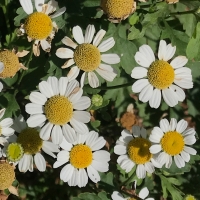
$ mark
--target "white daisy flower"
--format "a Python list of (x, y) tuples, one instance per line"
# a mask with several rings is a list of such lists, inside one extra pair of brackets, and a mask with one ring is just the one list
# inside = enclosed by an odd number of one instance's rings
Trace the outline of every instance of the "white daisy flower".
[(121, 134), (121, 136), (118, 141), (117, 139), (116, 145), (114, 148), (114, 153), (118, 155), (120, 155), (117, 161), (121, 168), (125, 170), (126, 173), (130, 172), (135, 165), (137, 166), (136, 169), (136, 174), (138, 178), (142, 179), (146, 177), (146, 172), (151, 173), (155, 172), (155, 167), (159, 168), (161, 167), (159, 163), (155, 160), (154, 156), (150, 153), (149, 149), (151, 145), (151, 142), (147, 139), (147, 135), (146, 130), (147, 129), (141, 128), (138, 126), (133, 126), (132, 129), (132, 134), (128, 131), (127, 130), (123, 130)]
[(19, 0), (21, 5), (23, 9), (28, 15), (26, 19), (24, 24), (22, 24), (20, 29), (21, 33), (19, 34), (23, 35), (25, 32), (28, 36), (28, 40), (29, 42), (33, 40), (34, 40), (33, 49), (34, 55), (39, 57), (40, 53), (39, 46), (41, 45), (42, 49), (45, 51), (49, 52), (51, 47), (51, 41), (54, 37), (55, 33), (58, 29), (56, 23), (51, 20), (61, 15), (66, 11), (66, 7), (63, 7), (56, 12), (55, 12), (58, 6), (58, 5), (57, 1), (53, 0), (49, 0), (48, 4), (44, 4), (44, 0), (35, 0), (35, 7), (37, 11), (35, 13), (33, 10), (32, 0)]
[(151, 142), (156, 143), (150, 147), (150, 152), (153, 154), (157, 154), (158, 152), (158, 156), (157, 161), (162, 165), (166, 164), (165, 165), (166, 168), (170, 168), (170, 167), (172, 163), (172, 157), (174, 157), (175, 164), (176, 164), (178, 168), (181, 168), (185, 166), (185, 162), (189, 162), (190, 158), (190, 154), (192, 155), (196, 155), (196, 150), (186, 145), (191, 145), (195, 143), (196, 141), (195, 134), (195, 130), (192, 128), (186, 129), (188, 125), (187, 121), (183, 120), (183, 119), (178, 122), (178, 124), (176, 119), (172, 118), (170, 122), (170, 124), (167, 119), (162, 119), (160, 122), (160, 128), (158, 127), (154, 127), (149, 138)]
[[(13, 123), (13, 119), (9, 118), (6, 118), (0, 121), (0, 145), (4, 146), (7, 142), (8, 144), (8, 138), (14, 134), (14, 129), (11, 128), (11, 127)], [(4, 116), (6, 109), (4, 108), (0, 110), (0, 119)], [(1, 150), (1, 146), (0, 148)]]
[(92, 131), (87, 134), (82, 135), (75, 133), (71, 134), (69, 143), (64, 139), (60, 146), (64, 149), (57, 154), (57, 160), (52, 167), (57, 168), (66, 163), (68, 163), (62, 169), (60, 175), (60, 179), (68, 183), (69, 186), (73, 186), (84, 187), (88, 182), (88, 176), (95, 184), (100, 180), (100, 176), (98, 172), (107, 172), (109, 167), (108, 162), (110, 159), (110, 153), (104, 150), (99, 150), (104, 146), (106, 142), (103, 137), (99, 137), (98, 132)]
[(6, 153), (7, 156), (9, 161), (14, 162), (15, 162), (15, 166), (17, 163), (20, 172), (26, 172), (28, 169), (31, 173), (33, 170), (33, 161), (38, 169), (38, 170), (42, 172), (46, 170), (46, 163), (45, 159), (41, 153), (41, 149), (42, 150), (47, 154), (53, 157), (54, 158), (56, 158), (55, 154), (52, 153), (55, 152), (59, 152), (59, 150), (58, 145), (56, 145), (49, 141), (43, 141), (39, 136), (39, 131), (36, 129), (28, 127), (22, 116), (20, 115), (19, 117), (14, 120), (14, 122), (13, 126), (17, 133), (19, 133), (17, 138), (16, 139), (15, 143), (11, 143), (7, 148)]
[[(120, 62), (120, 59), (118, 55), (113, 53), (105, 54), (100, 54), (107, 51), (112, 48), (115, 44), (113, 37), (111, 37), (101, 42), (106, 32), (102, 29), (97, 33), (94, 38), (95, 30), (94, 25), (88, 25), (85, 32), (85, 38), (83, 35), (82, 29), (78, 26), (73, 27), (73, 30), (72, 30), (74, 38), (78, 44), (74, 43), (70, 38), (66, 37), (63, 38), (62, 41), (65, 45), (69, 46), (71, 48), (60, 48), (56, 51), (56, 55), (60, 58), (67, 59), (69, 60), (61, 67), (66, 68), (70, 66), (76, 64), (71, 69), (67, 75), (70, 80), (75, 79), (79, 74), (80, 70), (84, 71), (81, 78), (81, 86), (83, 86), (86, 76), (88, 76), (89, 85), (94, 88), (98, 87), (100, 85), (99, 80), (97, 76), (94, 72), (95, 71), (103, 78), (107, 81), (111, 82), (116, 77), (117, 73), (109, 64), (115, 64)], [(101, 63), (101, 61), (102, 61), (108, 64)]]
[[(154, 200), (154, 198), (145, 198), (149, 195), (149, 191), (147, 187), (146, 187), (142, 189), (141, 189), (138, 195), (139, 198), (145, 200)], [(112, 195), (111, 196), (113, 200), (131, 200), (135, 198), (131, 198), (127, 197), (129, 198), (124, 198), (118, 191), (114, 191)]]
[(185, 56), (181, 56), (175, 57), (170, 63), (166, 61), (169, 61), (174, 55), (177, 47), (174, 47), (170, 44), (167, 45), (165, 41), (161, 40), (159, 45), (158, 56), (159, 60), (155, 60), (154, 54), (150, 46), (146, 45), (142, 45), (139, 49), (135, 56), (135, 60), (140, 66), (134, 68), (132, 71), (131, 77), (136, 79), (140, 79), (135, 82), (132, 87), (133, 92), (139, 93), (139, 100), (143, 102), (148, 102), (152, 108), (158, 108), (161, 102), (161, 92), (165, 102), (171, 107), (173, 107), (178, 104), (178, 101), (182, 102), (185, 98), (185, 94), (182, 88), (189, 89), (193, 87), (192, 77), (191, 73), (191, 69), (183, 66), (189, 61)]
[(51, 134), (52, 142), (56, 144), (60, 144), (63, 139), (63, 134), (67, 138), (71, 133), (71, 129), (68, 123), (68, 121), (76, 131), (81, 134), (85, 134), (89, 132), (88, 127), (84, 124), (90, 122), (90, 115), (88, 111), (82, 111), (86, 109), (90, 106), (91, 102), (90, 97), (82, 96), (83, 92), (82, 88), (79, 88), (79, 83), (75, 80), (69, 82), (67, 77), (61, 77), (59, 80), (55, 77), (48, 77), (47, 81), (43, 81), (39, 83), (39, 92), (32, 92), (29, 97), (29, 98), (32, 103), (28, 103), (25, 108), (26, 108), (26, 112), (32, 115), (28, 118), (27, 123), (29, 127), (42, 127), (40, 133), (40, 137), (44, 140), (48, 140)]

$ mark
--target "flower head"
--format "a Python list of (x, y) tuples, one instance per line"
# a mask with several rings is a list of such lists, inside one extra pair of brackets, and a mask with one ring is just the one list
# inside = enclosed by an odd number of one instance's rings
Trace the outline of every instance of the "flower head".
[[(88, 75), (88, 80), (91, 87), (95, 88), (100, 85), (99, 80), (94, 71), (96, 71), (101, 77), (110, 82), (115, 78), (117, 74), (111, 66), (107, 64), (115, 64), (120, 62), (120, 57), (116, 54), (100, 54), (107, 51), (112, 48), (115, 44), (113, 37), (109, 38), (105, 40), (100, 44), (100, 43), (106, 32), (101, 29), (94, 38), (95, 30), (94, 25), (88, 25), (87, 29), (86, 27), (85, 38), (81, 29), (79, 26), (74, 26), (72, 31), (74, 38), (78, 44), (74, 43), (70, 38), (66, 37), (61, 40), (66, 45), (71, 48), (61, 48), (57, 49), (56, 54), (59, 58), (69, 59), (61, 68), (66, 68), (74, 64), (76, 65), (71, 68), (67, 76), (71, 80), (76, 78), (81, 70), (84, 71), (81, 78), (81, 85), (83, 86), (87, 73)], [(102, 61), (108, 63), (106, 64), (100, 62)], [(69, 49), (72, 48), (73, 50)]]
[[(17, 163), (20, 172), (25, 172), (28, 170), (32, 172), (33, 170), (33, 161), (38, 169), (38, 170), (42, 172), (46, 170), (46, 162), (42, 154), (41, 155), (41, 150), (42, 150), (49, 155), (55, 158), (56, 156), (52, 153), (55, 152), (59, 152), (58, 145), (56, 145), (49, 141), (43, 141), (39, 136), (39, 130), (37, 129), (28, 127), (22, 116), (20, 115), (19, 117), (14, 120), (14, 122), (13, 126), (17, 133), (18, 133), (18, 137), (17, 137), (15, 142), (8, 145), (7, 150), (7, 156), (9, 161), (14, 162), (15, 166)], [(24, 151), (19, 151), (22, 149)]]
[(136, 171), (136, 175), (141, 179), (146, 177), (146, 172), (151, 173), (155, 172), (155, 167), (162, 167), (155, 160), (153, 154), (150, 153), (149, 149), (151, 145), (151, 143), (147, 138), (146, 130), (143, 128), (138, 127), (140, 126), (133, 126), (133, 133), (132, 134), (126, 130), (122, 130), (121, 136), (118, 141), (117, 139), (116, 145), (114, 148), (114, 153), (121, 156), (117, 159), (117, 163), (126, 171), (126, 173), (130, 172), (135, 165), (137, 166)]
[(58, 6), (58, 4), (55, 0), (51, 0), (47, 3), (49, 4), (44, 4), (44, 0), (35, 0), (35, 6), (37, 11), (33, 13), (33, 8), (32, 1), (30, 0), (20, 0), (20, 3), (24, 10), (28, 15), (26, 19), (24, 24), (22, 24), (20, 29), (21, 33), (22, 34), (26, 33), (29, 41), (35, 40), (33, 46), (34, 55), (39, 56), (40, 53), (39, 48), (40, 44), (41, 45), (43, 50), (49, 52), (51, 47), (51, 41), (54, 37), (55, 33), (56, 32), (58, 28), (55, 22), (52, 21), (52, 19), (57, 17), (61, 15), (65, 12), (66, 8), (64, 7), (55, 12)]
[(92, 99), (92, 105), (96, 106), (97, 107), (101, 106), (103, 103), (103, 97), (101, 95), (97, 94), (95, 94), (94, 96), (93, 94), (91, 101)]
[(170, 63), (168, 62), (174, 55), (177, 47), (174, 47), (170, 44), (167, 45), (165, 41), (161, 40), (159, 45), (158, 56), (159, 60), (155, 60), (154, 54), (151, 48), (147, 45), (142, 45), (139, 49), (135, 56), (136, 62), (142, 66), (136, 67), (132, 70), (131, 78), (140, 79), (135, 82), (132, 87), (133, 92), (139, 93), (139, 99), (143, 102), (149, 102), (150, 106), (154, 108), (158, 108), (161, 102), (161, 92), (165, 102), (171, 107), (175, 106), (180, 101), (182, 102), (185, 98), (185, 94), (182, 88), (189, 89), (193, 87), (192, 77), (191, 73), (191, 69), (184, 67), (188, 60), (185, 56), (181, 56), (175, 57)]
[[(154, 198), (145, 198), (149, 195), (149, 191), (146, 186), (145, 188), (141, 189), (138, 195), (139, 198), (145, 200), (154, 200)], [(137, 200), (134, 198), (124, 198), (118, 191), (114, 191), (112, 195), (111, 196), (113, 200)]]
[(15, 177), (14, 166), (12, 166), (8, 163), (3, 161), (0, 161), (0, 190), (4, 190), (9, 188), (12, 184), (15, 179)]
[(32, 92), (29, 98), (32, 103), (28, 103), (26, 106), (26, 112), (31, 115), (27, 121), (29, 127), (42, 127), (40, 132), (40, 136), (43, 140), (47, 140), (51, 137), (54, 144), (59, 144), (63, 141), (63, 134), (67, 140), (72, 130), (68, 124), (69, 122), (77, 132), (81, 134), (85, 134), (89, 132), (88, 127), (84, 124), (90, 122), (90, 114), (86, 111), (82, 111), (89, 107), (91, 103), (89, 97), (82, 96), (83, 92), (82, 88), (79, 88), (79, 83), (75, 80), (69, 82), (67, 77), (61, 77), (59, 80), (55, 77), (48, 77), (47, 81), (43, 81), (39, 84), (39, 88), (40, 92)]
[(95, 183), (101, 180), (98, 172), (104, 172), (108, 171), (108, 162), (110, 159), (110, 154), (106, 151), (100, 149), (104, 146), (106, 142), (103, 137), (99, 137), (97, 132), (92, 131), (87, 134), (83, 135), (78, 134), (75, 132), (71, 135), (69, 143), (64, 139), (60, 145), (63, 150), (59, 152), (57, 156), (57, 160), (52, 167), (56, 168), (66, 163), (68, 164), (61, 169), (60, 177), (64, 182), (68, 182), (69, 186), (74, 186), (85, 187), (88, 182), (88, 176)]
[(101, 0), (101, 6), (103, 10), (108, 16), (110, 21), (115, 23), (119, 23), (120, 21), (125, 19), (136, 10), (136, 2), (135, 4), (134, 0)]
[(170, 167), (172, 163), (172, 157), (174, 157), (175, 164), (176, 164), (178, 168), (181, 168), (185, 166), (185, 162), (189, 162), (190, 158), (190, 154), (192, 155), (196, 155), (196, 150), (186, 145), (191, 145), (195, 143), (196, 141), (195, 134), (195, 130), (192, 128), (186, 129), (188, 125), (187, 121), (183, 120), (184, 119), (181, 120), (177, 123), (176, 119), (172, 118), (170, 122), (166, 119), (162, 119), (160, 122), (160, 127), (154, 127), (149, 137), (150, 141), (154, 143), (155, 144), (150, 147), (150, 151), (153, 155), (158, 153), (157, 161), (162, 165), (166, 164), (165, 165), (166, 168), (170, 168)]

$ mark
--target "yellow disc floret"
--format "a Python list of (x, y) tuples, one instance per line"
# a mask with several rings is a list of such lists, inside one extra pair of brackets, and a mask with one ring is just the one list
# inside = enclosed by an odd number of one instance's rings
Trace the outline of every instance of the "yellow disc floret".
[(176, 155), (181, 153), (184, 148), (184, 140), (183, 136), (179, 133), (175, 131), (172, 131), (165, 133), (161, 140), (161, 145), (163, 150), (168, 154), (172, 156)]
[(39, 12), (35, 12), (28, 16), (28, 17), (25, 22), (24, 27), (26, 33), (30, 38), (40, 40), (45, 39), (49, 36), (52, 31), (53, 27), (51, 18), (47, 15), (43, 13)]
[(29, 128), (25, 129), (19, 134), (17, 139), (17, 143), (20, 143), (22, 146), (24, 150), (25, 155), (26, 154), (30, 154), (31, 155), (35, 154), (40, 151), (41, 147), (42, 147), (43, 143), (42, 139), (39, 137), (39, 133), (36, 129), (32, 128)]
[(101, 57), (100, 52), (97, 47), (91, 44), (85, 43), (77, 46), (74, 53), (74, 60), (77, 66), (82, 70), (88, 72), (93, 71), (99, 66), (101, 61)]
[(19, 63), (18, 57), (12, 52), (7, 50), (3, 51), (1, 51), (0, 54), (0, 63), (1, 61), (4, 65), (4, 69), (2, 73), (0, 73), (0, 78), (6, 78), (13, 77), (19, 69), (20, 64)]
[(71, 149), (70, 156), (70, 161), (71, 165), (72, 165), (76, 168), (85, 168), (89, 166), (92, 162), (93, 155), (92, 152), (91, 148), (89, 146), (81, 144), (79, 144), (75, 146)]
[(187, 195), (185, 199), (183, 200), (196, 200), (196, 198), (195, 197), (191, 195)]
[(128, 15), (132, 13), (132, 11), (134, 4), (134, 0), (101, 0), (101, 6), (105, 13), (110, 17), (115, 18), (122, 19)]
[(5, 162), (1, 162), (0, 165), (0, 190), (3, 190), (9, 188), (12, 184), (15, 178), (15, 174), (14, 169), (10, 164)]
[(24, 152), (22, 147), (21, 144), (17, 143), (12, 143), (8, 145), (6, 153), (7, 157), (9, 161), (15, 162), (19, 160), (20, 160), (23, 155), (23, 151)]
[(153, 62), (149, 68), (147, 75), (149, 81), (151, 85), (158, 89), (164, 89), (168, 87), (173, 83), (175, 76), (174, 70), (171, 65), (167, 62), (162, 60), (158, 60), (158, 61)]
[(134, 163), (139, 164), (144, 164), (150, 160), (152, 156), (152, 155), (149, 150), (151, 144), (147, 139), (141, 138), (135, 138), (129, 142), (127, 148), (127, 150), (129, 157)]
[(45, 104), (44, 111), (48, 120), (53, 124), (58, 125), (63, 125), (70, 121), (71, 117), (72, 119), (73, 111), (73, 106), (71, 102), (64, 96), (56, 95), (50, 98), (49, 98)]

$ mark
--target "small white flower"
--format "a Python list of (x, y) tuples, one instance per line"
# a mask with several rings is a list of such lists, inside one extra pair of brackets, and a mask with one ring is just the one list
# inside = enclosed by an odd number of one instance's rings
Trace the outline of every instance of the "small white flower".
[(132, 130), (132, 134), (128, 131), (127, 130), (123, 130), (121, 134), (121, 136), (118, 141), (117, 139), (116, 145), (114, 148), (114, 153), (118, 155), (120, 155), (117, 161), (121, 168), (125, 170), (126, 172), (127, 173), (131, 171), (135, 165), (137, 165), (136, 172), (137, 177), (141, 179), (145, 178), (146, 176), (146, 172), (151, 173), (155, 172), (155, 167), (159, 168), (161, 167), (159, 163), (157, 163), (154, 157), (150, 152), (149, 149), (151, 145), (151, 143), (147, 138), (146, 130), (143, 128), (138, 127), (140, 126), (133, 126)]
[(55, 77), (48, 77), (47, 81), (43, 81), (39, 83), (39, 88), (40, 92), (32, 92), (29, 97), (29, 98), (32, 103), (28, 103), (25, 108), (26, 108), (26, 112), (32, 115), (28, 118), (27, 123), (29, 127), (42, 127), (40, 132), (40, 136), (43, 140), (47, 140), (51, 137), (54, 144), (59, 144), (63, 141), (63, 134), (68, 142), (70, 135), (74, 133), (74, 130), (68, 125), (68, 121), (76, 131), (81, 134), (86, 134), (89, 132), (88, 127), (84, 124), (90, 122), (90, 115), (88, 111), (82, 111), (86, 109), (90, 106), (91, 102), (90, 97), (82, 96), (83, 92), (82, 88), (79, 88), (79, 83), (75, 80), (69, 82), (67, 77), (61, 77), (59, 80)]
[[(43, 141), (39, 136), (39, 132), (37, 129), (31, 128), (28, 127), (23, 117), (20, 115), (19, 117), (14, 120), (13, 128), (15, 129), (18, 134), (19, 132), (18, 136), (15, 141), (15, 144), (20, 144), (23, 149), (23, 154), (18, 161), (13, 164), (17, 165), (18, 164), (19, 171), (22, 172), (26, 172), (28, 169), (31, 173), (33, 170), (33, 163), (36, 163), (35, 164), (38, 169), (38, 170), (42, 172), (46, 170), (46, 163), (45, 159), (41, 153), (41, 149), (42, 150), (47, 154), (55, 158), (56, 158), (55, 154), (52, 152), (59, 152), (59, 150), (58, 145), (56, 145), (49, 141)], [(17, 155), (17, 153), (21, 153), (19, 149), (17, 147), (19, 146), (15, 146), (15, 150), (18, 150), (19, 152), (15, 151), (14, 153), (12, 148), (11, 147), (9, 152), (9, 145), (7, 151), (7, 156), (11, 161), (15, 159)]]
[(161, 97), (162, 95), (164, 100), (171, 108), (178, 104), (178, 101), (182, 102), (185, 98), (185, 92), (180, 88), (189, 89), (193, 87), (191, 69), (183, 66), (189, 61), (185, 56), (181, 56), (175, 57), (169, 64), (168, 62), (174, 55), (177, 47), (174, 47), (170, 44), (167, 45), (165, 41), (161, 40), (159, 45), (158, 56), (159, 60), (155, 60), (154, 54), (150, 46), (146, 45), (142, 45), (139, 49), (135, 56), (135, 60), (140, 66), (134, 68), (132, 71), (131, 77), (136, 79), (140, 79), (135, 82), (132, 87), (133, 92), (139, 93), (139, 100), (143, 102), (148, 102), (149, 100), (149, 105), (153, 108), (159, 108), (161, 101)]
[(188, 125), (187, 121), (183, 120), (184, 119), (181, 120), (177, 123), (176, 119), (172, 118), (170, 122), (166, 119), (162, 119), (160, 122), (160, 127), (154, 127), (149, 138), (149, 140), (155, 144), (150, 147), (150, 152), (153, 154), (158, 154), (157, 161), (162, 165), (166, 164), (165, 165), (166, 168), (170, 168), (170, 167), (172, 163), (172, 157), (174, 157), (175, 164), (176, 164), (178, 168), (181, 168), (185, 166), (185, 162), (189, 162), (190, 158), (190, 154), (192, 155), (196, 155), (196, 150), (186, 145), (191, 145), (195, 143), (196, 141), (195, 134), (195, 130), (192, 128), (186, 129)]
[(98, 172), (107, 172), (109, 167), (108, 162), (110, 159), (110, 153), (104, 150), (99, 150), (104, 146), (106, 142), (103, 137), (99, 137), (98, 132), (92, 131), (87, 134), (82, 135), (75, 133), (71, 135), (69, 144), (65, 139), (60, 145), (63, 150), (59, 152), (57, 156), (57, 160), (52, 167), (56, 168), (66, 163), (68, 163), (62, 169), (60, 175), (60, 179), (64, 181), (64, 182), (68, 182), (68, 185), (71, 186), (85, 187), (88, 182), (88, 176), (95, 184), (100, 180), (100, 176)]
[[(94, 72), (95, 71), (104, 79), (110, 82), (116, 77), (117, 73), (109, 64), (115, 64), (120, 62), (120, 59), (118, 55), (113, 53), (105, 54), (100, 54), (107, 51), (112, 48), (115, 44), (113, 37), (111, 37), (101, 42), (106, 32), (102, 29), (97, 33), (94, 38), (95, 30), (94, 25), (88, 25), (85, 32), (85, 38), (83, 35), (82, 29), (78, 26), (73, 27), (73, 30), (72, 30), (74, 38), (78, 44), (74, 43), (70, 38), (66, 37), (63, 38), (62, 41), (65, 45), (69, 46), (71, 48), (59, 48), (55, 54), (60, 58), (69, 59), (61, 68), (67, 68), (75, 64), (71, 69), (67, 75), (70, 80), (75, 79), (79, 74), (80, 70), (84, 71), (81, 78), (81, 86), (83, 86), (86, 77), (88, 74), (88, 80), (91, 87), (95, 88), (100, 85), (99, 80), (97, 76)], [(101, 63), (101, 61), (102, 61), (108, 64)]]
[[(141, 189), (138, 195), (139, 198), (145, 200), (154, 200), (154, 198), (145, 198), (149, 195), (149, 191), (146, 186), (145, 188)], [(118, 191), (114, 191), (111, 197), (112, 197), (113, 200), (131, 200), (132, 198), (127, 197), (129, 198), (124, 198)]]
[(44, 51), (50, 51), (51, 45), (51, 41), (54, 37), (55, 33), (56, 32), (58, 28), (55, 22), (52, 21), (52, 19), (57, 17), (63, 14), (66, 10), (66, 8), (64, 7), (55, 12), (58, 6), (58, 2), (54, 0), (50, 0), (47, 4), (44, 4), (44, 0), (35, 0), (35, 7), (37, 11), (38, 12), (34, 12), (33, 9), (32, 1), (30, 0), (20, 0), (20, 3), (24, 10), (28, 15), (26, 19), (24, 24), (22, 24), (20, 29), (21, 33), (22, 34), (26, 33), (28, 36), (28, 40), (30, 41), (35, 40), (33, 46), (33, 51), (36, 56), (39, 56), (40, 53), (39, 48), (40, 44)]

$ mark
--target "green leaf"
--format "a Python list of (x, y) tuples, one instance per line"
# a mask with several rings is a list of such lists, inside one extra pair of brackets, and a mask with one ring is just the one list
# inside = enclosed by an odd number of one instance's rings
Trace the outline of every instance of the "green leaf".
[(21, 22), (21, 20), (26, 18), (28, 15), (27, 16), (26, 11), (25, 13), (22, 7), (21, 7), (19, 8), (18, 8), (16, 12), (16, 13), (19, 15), (15, 17), (14, 20), (14, 25), (16, 26), (20, 26)]
[(101, 173), (99, 172), (101, 179), (99, 183), (97, 184), (99, 184), (99, 188), (101, 188), (105, 190), (106, 191), (113, 192), (115, 189), (115, 187), (113, 183), (113, 174), (114, 173), (110, 172), (106, 174), (107, 173)]
[(90, 123), (92, 127), (96, 130), (99, 130), (97, 128), (101, 125), (101, 121), (97, 120), (93, 121), (90, 122)]
[(100, 0), (85, 0), (83, 4), (85, 7), (93, 7), (100, 6)]
[(98, 196), (102, 199), (100, 200), (111, 200), (107, 198), (107, 193), (105, 192), (101, 192), (99, 194), (98, 192)]
[(139, 20), (139, 17), (136, 12), (129, 18), (129, 23), (132, 25), (136, 24)]
[(101, 200), (101, 198), (100, 198), (95, 194), (87, 192), (86, 193), (82, 193), (78, 195), (78, 199), (77, 197), (71, 199), (74, 200)]
[(200, 22), (197, 23), (199, 24), (197, 24), (195, 32), (189, 42), (186, 49), (186, 53), (188, 58), (192, 60), (192, 59), (199, 60), (200, 60), (200, 46), (196, 44), (199, 44), (200, 42)]

